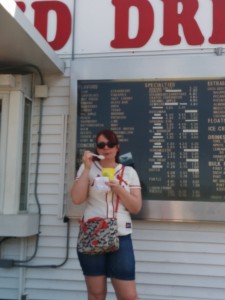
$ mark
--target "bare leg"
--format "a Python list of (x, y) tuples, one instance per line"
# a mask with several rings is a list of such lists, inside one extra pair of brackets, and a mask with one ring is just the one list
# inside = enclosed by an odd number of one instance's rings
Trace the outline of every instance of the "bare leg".
[(125, 280), (121, 280), (113, 278), (112, 279), (112, 284), (113, 286), (118, 300), (138, 300), (137, 292), (136, 289), (136, 285), (135, 281), (131, 280), (129, 281)]
[(107, 287), (106, 278), (105, 276), (85, 276), (86, 283), (88, 292), (88, 300), (105, 300), (107, 291)]

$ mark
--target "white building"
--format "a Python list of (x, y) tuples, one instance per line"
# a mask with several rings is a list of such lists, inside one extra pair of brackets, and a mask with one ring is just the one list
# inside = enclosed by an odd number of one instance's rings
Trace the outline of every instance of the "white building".
[[(142, 213), (134, 220), (133, 238), (136, 257), (137, 283), (139, 298), (153, 300), (225, 300), (225, 249), (224, 160), (225, 120), (224, 99), (225, 67), (224, 52), (225, 36), (223, 30), (225, 23), (225, 5), (222, 1), (210, 0), (114, 0), (26, 1), (0, 0), (0, 125), (0, 300), (63, 300), (86, 299), (86, 287), (76, 254), (76, 240), (78, 232), (78, 219), (83, 210), (71, 204), (69, 192), (75, 173), (75, 159), (78, 140), (83, 148), (90, 140), (92, 129), (109, 124), (120, 131), (124, 147), (128, 146), (138, 164), (145, 188)], [(99, 93), (105, 88), (105, 81), (117, 89), (117, 82), (132, 84), (126, 95), (138, 105), (138, 110), (122, 111), (120, 106), (114, 106), (127, 123), (126, 127), (115, 113), (112, 121), (103, 120), (91, 106), (91, 111), (99, 122), (94, 122), (88, 110), (86, 123), (88, 133), (85, 138), (77, 132), (77, 125), (82, 123), (78, 116), (77, 105), (81, 99), (78, 88), (88, 82), (101, 86)], [(161, 89), (151, 92), (160, 102), (163, 95), (167, 108), (159, 106), (156, 113), (151, 113), (153, 97), (140, 95), (140, 99), (147, 97), (151, 103), (147, 110), (132, 89), (133, 83), (144, 83), (149, 87)], [(163, 120), (153, 124), (153, 116), (158, 120), (168, 117), (167, 128), (162, 127)], [(116, 299), (110, 284), (107, 300)], [(186, 127), (173, 129), (181, 118)], [(105, 105), (113, 110), (110, 99), (106, 99)], [(181, 88), (177, 89), (176, 84), (189, 89), (189, 94)], [(192, 116), (188, 119), (182, 115), (183, 111)], [(180, 106), (180, 111), (175, 113), (173, 106)], [(196, 108), (188, 108), (190, 103), (196, 103)], [(148, 145), (139, 152), (142, 142)], [(189, 157), (187, 153), (195, 152), (195, 156)], [(149, 137), (141, 129), (146, 127)], [(132, 144), (132, 136), (139, 141)], [(156, 145), (159, 149), (151, 152)], [(168, 97), (164, 93), (165, 84)], [(147, 174), (143, 171), (147, 165)], [(143, 160), (147, 154), (148, 161)]]

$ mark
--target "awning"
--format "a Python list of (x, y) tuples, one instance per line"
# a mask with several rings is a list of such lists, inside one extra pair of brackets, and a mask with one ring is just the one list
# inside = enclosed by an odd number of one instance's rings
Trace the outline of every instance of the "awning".
[(0, 0), (0, 68), (3, 66), (10, 66), (26, 64), (32, 64), (37, 66), (43, 74), (61, 74), (64, 70), (64, 63), (49, 45), (46, 41), (31, 23), (13, 0)]

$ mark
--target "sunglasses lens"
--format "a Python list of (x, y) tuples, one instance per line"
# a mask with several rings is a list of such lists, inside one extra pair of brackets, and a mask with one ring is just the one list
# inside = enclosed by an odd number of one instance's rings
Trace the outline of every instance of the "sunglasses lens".
[(97, 148), (102, 149), (104, 149), (106, 145), (106, 143), (102, 142), (98, 143), (97, 144)]
[(116, 146), (116, 143), (110, 142), (110, 141), (106, 143), (103, 142), (97, 143), (97, 148), (102, 149), (106, 148), (105, 147), (105, 146), (109, 146), (107, 147), (112, 148)]
[(112, 148), (116, 146), (116, 144), (112, 142), (108, 142), (107, 145), (109, 148)]

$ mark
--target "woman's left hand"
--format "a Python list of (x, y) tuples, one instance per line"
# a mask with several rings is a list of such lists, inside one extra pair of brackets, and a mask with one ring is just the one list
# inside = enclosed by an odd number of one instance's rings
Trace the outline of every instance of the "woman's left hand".
[(119, 185), (119, 181), (114, 180), (110, 180), (112, 181), (106, 182), (107, 187), (108, 186), (109, 186), (112, 192), (117, 194), (120, 190), (122, 188), (120, 184)]
[(126, 189), (122, 187), (119, 183), (119, 181), (113, 180), (106, 183), (111, 189), (112, 192), (116, 194), (119, 198), (120, 201), (125, 207), (129, 212), (135, 214), (139, 212), (141, 208), (142, 204), (141, 189), (139, 188), (134, 188), (129, 191), (131, 192), (126, 191)]

